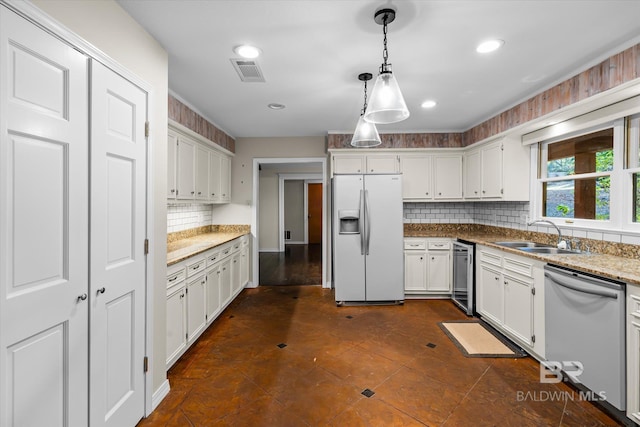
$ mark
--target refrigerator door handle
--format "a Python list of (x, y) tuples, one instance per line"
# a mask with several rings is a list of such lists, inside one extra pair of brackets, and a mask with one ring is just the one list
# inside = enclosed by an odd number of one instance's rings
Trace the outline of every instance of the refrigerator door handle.
[(370, 236), (370, 226), (369, 209), (368, 190), (364, 190), (364, 201), (365, 207), (364, 211), (365, 213), (364, 217), (365, 221), (365, 254), (369, 256)]
[(364, 205), (363, 190), (360, 190), (359, 204), (360, 212), (359, 225), (359, 229), (361, 249), (361, 255), (365, 255), (365, 248), (364, 225)]

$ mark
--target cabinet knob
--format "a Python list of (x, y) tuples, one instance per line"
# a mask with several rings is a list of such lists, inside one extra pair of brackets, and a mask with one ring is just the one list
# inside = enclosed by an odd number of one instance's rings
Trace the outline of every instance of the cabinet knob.
[(495, 280), (498, 281), (499, 279), (499, 277), (495, 277)]
[(429, 195), (429, 192), (424, 193), (427, 195)]
[(211, 193), (211, 196), (215, 196), (215, 193)]
[(438, 195), (442, 195), (441, 191), (440, 193), (439, 191)]
[(486, 192), (487, 191), (483, 190), (482, 193), (485, 194)]
[(175, 189), (171, 189), (171, 193), (175, 193)]
[(84, 294), (78, 296), (77, 299), (78, 303), (80, 301), (85, 301), (88, 297), (89, 296), (85, 293), (82, 293)]
[(194, 195), (195, 193), (196, 192), (192, 191), (191, 194)]
[(504, 283), (506, 285), (508, 285), (508, 281), (505, 280)]
[(474, 194), (477, 194), (479, 192), (475, 191), (474, 190)]
[(198, 191), (198, 195), (201, 195), (203, 193), (199, 192)]
[(97, 294), (104, 294), (106, 290), (105, 287), (103, 287), (97, 290)]

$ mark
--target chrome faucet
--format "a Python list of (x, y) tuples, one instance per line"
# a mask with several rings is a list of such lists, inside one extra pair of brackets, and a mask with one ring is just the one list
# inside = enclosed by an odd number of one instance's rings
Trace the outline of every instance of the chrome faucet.
[(562, 234), (558, 226), (554, 223), (548, 220), (544, 220), (540, 219), (538, 220), (534, 220), (526, 225), (531, 226), (538, 223), (543, 223), (548, 224), (554, 227), (558, 233), (558, 245), (560, 245), (563, 243)]

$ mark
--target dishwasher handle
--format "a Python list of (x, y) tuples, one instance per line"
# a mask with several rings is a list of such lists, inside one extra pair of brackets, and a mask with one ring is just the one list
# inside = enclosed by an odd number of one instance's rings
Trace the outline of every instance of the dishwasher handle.
[(617, 293), (613, 292), (600, 291), (586, 288), (560, 281), (550, 273), (545, 272), (545, 277), (553, 282), (558, 285), (578, 292), (599, 296), (608, 298), (617, 299), (618, 297)]

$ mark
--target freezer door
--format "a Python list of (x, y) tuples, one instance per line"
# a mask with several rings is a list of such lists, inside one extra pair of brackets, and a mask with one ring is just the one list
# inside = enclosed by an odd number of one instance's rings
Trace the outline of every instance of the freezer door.
[[(366, 301), (365, 286), (364, 252), (362, 243), (363, 237), (363, 206), (364, 200), (363, 175), (338, 175), (333, 178), (333, 186), (332, 190), (333, 198), (332, 218), (333, 224), (332, 228), (333, 240), (333, 273), (335, 292), (335, 298), (336, 302), (353, 301)], [(341, 212), (344, 218), (359, 217), (359, 222), (357, 226), (345, 223), (341, 233), (340, 220)]]
[(365, 185), (364, 189), (365, 201), (365, 234), (366, 300), (371, 302), (380, 301), (404, 301), (403, 223), (402, 181), (401, 175), (390, 174), (388, 175), (364, 175)]

